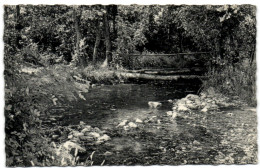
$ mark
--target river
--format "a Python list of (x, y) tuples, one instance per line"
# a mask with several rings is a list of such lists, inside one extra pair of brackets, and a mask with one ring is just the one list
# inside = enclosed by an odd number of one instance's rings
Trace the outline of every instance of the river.
[[(106, 143), (98, 146), (88, 146), (89, 154), (95, 150), (94, 164), (99, 165), (104, 159), (107, 165), (159, 165), (200, 164), (244, 164), (256, 162), (257, 145), (256, 141), (257, 135), (257, 121), (256, 112), (248, 108), (232, 109), (223, 109), (217, 112), (212, 112), (206, 113), (197, 112), (187, 115), (180, 114), (174, 119), (167, 116), (166, 112), (171, 110), (172, 104), (168, 100), (180, 99), (191, 93), (196, 94), (200, 87), (199, 83), (194, 81), (189, 83), (157, 82), (137, 84), (125, 84), (98, 86), (93, 88), (85, 95), (86, 100), (81, 100), (75, 103), (71, 109), (67, 111), (56, 111), (53, 117), (57, 117), (60, 125), (77, 125), (81, 121), (105, 131), (112, 139)], [(131, 122), (135, 122), (137, 118), (143, 122), (138, 124), (138, 128), (127, 130), (117, 127), (118, 124), (124, 120)], [(148, 101), (157, 101), (162, 103), (162, 108), (154, 109), (149, 108)]]

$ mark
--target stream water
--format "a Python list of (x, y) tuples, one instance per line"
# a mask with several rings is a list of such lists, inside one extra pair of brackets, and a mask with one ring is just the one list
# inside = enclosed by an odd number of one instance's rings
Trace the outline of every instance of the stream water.
[[(257, 132), (256, 128), (257, 124), (256, 112), (250, 111), (250, 109), (227, 109), (216, 112), (206, 113), (196, 112), (188, 115), (180, 114), (174, 119), (167, 116), (166, 112), (171, 110), (173, 104), (167, 101), (170, 99), (180, 99), (191, 93), (195, 95), (201, 86), (196, 82), (185, 83), (157, 82), (152, 83), (134, 84), (124, 84), (104, 86), (98, 86), (91, 89), (85, 96), (87, 100), (81, 100), (75, 104), (71, 110), (67, 111), (57, 111), (52, 116), (57, 117), (60, 125), (77, 125), (81, 121), (105, 131), (112, 139), (103, 145), (88, 147), (89, 152), (96, 151), (95, 156), (93, 160), (95, 165), (99, 165), (105, 159), (107, 165), (148, 165), (161, 164), (165, 165), (194, 164), (237, 164), (256, 163), (257, 146), (256, 142)], [(131, 122), (135, 122), (137, 118), (144, 122), (139, 124), (137, 128), (128, 130), (116, 126), (125, 119)], [(158, 109), (151, 109), (148, 105), (148, 101), (157, 101), (162, 103), (162, 107)]]

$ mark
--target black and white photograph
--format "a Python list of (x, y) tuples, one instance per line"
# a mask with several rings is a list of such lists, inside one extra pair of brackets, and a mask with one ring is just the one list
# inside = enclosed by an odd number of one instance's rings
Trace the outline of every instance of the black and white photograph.
[(3, 12), (3, 58), (4, 68), (3, 73), (4, 87), (3, 113), (4, 123), (4, 150), (6, 167), (93, 166), (141, 166), (164, 165), (172, 166), (183, 165), (258, 165), (256, 74), (257, 55), (256, 38), (256, 16), (257, 6), (253, 4), (228, 4), (216, 5), (208, 3), (199, 5), (170, 3), (163, 5), (154, 3), (145, 5), (136, 3), (127, 5), (118, 3), (102, 4), (98, 2), (91, 5), (85, 4), (83, 0), (81, 5), (55, 4), (24, 4), (2, 4)]

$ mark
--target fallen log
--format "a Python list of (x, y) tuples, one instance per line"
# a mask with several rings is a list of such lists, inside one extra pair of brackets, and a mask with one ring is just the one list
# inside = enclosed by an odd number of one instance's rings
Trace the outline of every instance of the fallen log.
[(170, 80), (187, 79), (203, 79), (208, 78), (204, 76), (194, 75), (159, 75), (149, 74), (137, 73), (121, 72), (116, 72), (117, 74), (122, 76), (126, 78), (144, 79), (155, 80)]

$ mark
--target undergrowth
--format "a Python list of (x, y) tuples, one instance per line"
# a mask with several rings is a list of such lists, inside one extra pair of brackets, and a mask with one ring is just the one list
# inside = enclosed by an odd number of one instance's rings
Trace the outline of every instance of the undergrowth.
[(237, 96), (243, 101), (252, 106), (256, 106), (257, 103), (256, 98), (256, 63), (253, 63), (251, 66), (247, 61), (243, 61), (245, 62), (232, 66), (230, 65), (228, 66), (223, 66), (217, 70), (208, 73), (208, 80), (205, 80), (203, 84), (203, 88), (206, 89), (210, 87), (212, 87), (217, 91), (227, 96)]

